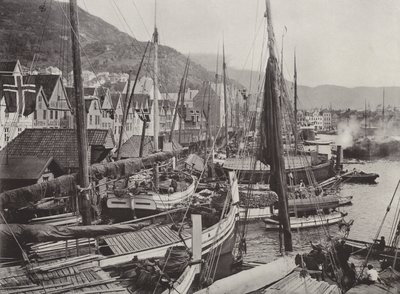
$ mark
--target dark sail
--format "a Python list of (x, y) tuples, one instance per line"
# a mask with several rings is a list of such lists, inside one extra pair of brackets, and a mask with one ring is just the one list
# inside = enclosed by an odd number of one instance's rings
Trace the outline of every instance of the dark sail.
[(271, 166), (271, 176), (270, 185), (271, 189), (277, 193), (279, 201), (279, 218), (283, 230), (285, 249), (287, 251), (292, 251), (292, 241), (290, 229), (290, 222), (288, 214), (287, 181), (286, 183), (285, 167), (283, 155), (282, 128), (282, 111), (281, 107), (282, 103), (281, 99), (279, 83), (279, 70), (276, 55), (274, 51), (275, 40), (273, 31), (269, 0), (267, 3), (268, 42), (269, 52), (269, 56), (266, 71), (263, 105), (261, 110), (260, 141), (260, 151), (258, 156), (260, 161)]

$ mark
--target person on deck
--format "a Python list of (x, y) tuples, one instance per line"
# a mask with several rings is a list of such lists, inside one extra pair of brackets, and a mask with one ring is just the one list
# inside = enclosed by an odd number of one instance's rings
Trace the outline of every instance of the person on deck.
[(378, 251), (383, 252), (385, 250), (386, 244), (385, 237), (383, 236), (382, 235), (380, 239), (373, 240), (378, 243), (376, 248), (377, 248)]
[(369, 285), (375, 284), (377, 282), (381, 282), (380, 278), (379, 277), (378, 273), (373, 267), (370, 263), (367, 267), (368, 269), (366, 272), (366, 278), (362, 280), (363, 283)]
[(176, 180), (174, 179), (171, 180), (170, 188), (173, 188), (170, 190), (174, 193), (177, 192), (178, 184)]
[(345, 242), (343, 239), (338, 246), (337, 244), (336, 249), (337, 258), (342, 269), (346, 270), (349, 266), (348, 267), (348, 262), (350, 255), (350, 253), (348, 249), (345, 244)]

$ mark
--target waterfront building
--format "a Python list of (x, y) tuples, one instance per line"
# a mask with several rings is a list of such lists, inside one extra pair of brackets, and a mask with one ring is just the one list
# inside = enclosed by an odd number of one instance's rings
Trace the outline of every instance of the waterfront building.
[(13, 139), (26, 128), (72, 128), (71, 107), (60, 75), (24, 75), (20, 62), (18, 60), (8, 62), (0, 62), (0, 125), (1, 129), (0, 140), (0, 149)]
[(332, 114), (330, 110), (323, 110), (321, 112), (323, 119), (323, 130), (325, 130), (327, 131), (332, 129)]
[[(135, 90), (132, 105), (135, 113), (131, 115), (133, 126), (132, 135), (141, 135), (143, 127), (143, 119), (148, 121), (145, 133), (148, 136), (153, 136), (154, 134), (153, 106), (154, 94), (154, 87), (153, 80), (149, 77), (144, 76), (138, 80)], [(159, 89), (156, 89), (159, 99), (159, 116), (160, 128), (159, 126), (160, 133), (169, 133), (171, 129), (176, 101), (165, 99), (162, 98)], [(180, 116), (177, 117), (174, 130), (179, 130)], [(126, 93), (127, 89), (127, 84), (126, 86), (122, 93)], [(133, 81), (130, 86), (132, 91), (133, 85)]]

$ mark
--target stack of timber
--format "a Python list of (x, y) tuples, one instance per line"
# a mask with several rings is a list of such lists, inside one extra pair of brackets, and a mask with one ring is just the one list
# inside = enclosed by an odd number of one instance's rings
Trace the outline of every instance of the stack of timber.
[(52, 294), (77, 292), (90, 293), (129, 293), (126, 289), (122, 288), (115, 279), (111, 278), (109, 274), (102, 270), (98, 265), (99, 256), (93, 255), (87, 255), (60, 261), (54, 263), (29, 266), (25, 268), (15, 266), (13, 267), (0, 268), (0, 292), (6, 294), (29, 293), (45, 293)]
[(54, 242), (48, 242), (36, 244), (32, 244), (29, 249), (28, 254), (30, 260), (41, 261), (41, 262), (54, 260), (71, 257), (75, 257), (87, 254), (94, 254), (97, 250), (97, 243), (95, 239), (91, 238), (82, 238), (74, 240), (69, 240)]
[(269, 287), (260, 293), (267, 294), (304, 294), (308, 293), (319, 294), (338, 294), (342, 293), (336, 284), (332, 285), (326, 282), (322, 281), (318, 281), (312, 278), (308, 275), (302, 278), (299, 271), (294, 271), (292, 273), (273, 285)]

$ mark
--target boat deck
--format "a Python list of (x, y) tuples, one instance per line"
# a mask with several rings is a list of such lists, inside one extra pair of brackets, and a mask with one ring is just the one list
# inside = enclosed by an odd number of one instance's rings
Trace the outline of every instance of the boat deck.
[[(254, 158), (248, 157), (246, 158), (229, 158), (225, 160), (224, 164), (224, 168), (231, 170), (253, 170), (254, 164)], [(285, 167), (293, 169), (309, 167), (311, 164), (311, 156), (284, 156), (285, 162)], [(270, 167), (257, 160), (255, 170), (269, 171)]]
[(46, 264), (35, 265), (29, 271), (19, 266), (0, 268), (0, 293), (8, 294), (27, 293), (31, 294), (48, 293), (56, 294), (59, 293), (120, 293), (129, 293), (126, 289), (121, 287), (118, 282), (98, 266), (98, 262), (99, 256), (87, 255)]
[(278, 282), (266, 289), (261, 293), (266, 294), (292, 294), (299, 293), (328, 294), (340, 294), (341, 292), (337, 285), (332, 285), (326, 282), (322, 281), (318, 281), (308, 276), (305, 278), (300, 278), (300, 271), (295, 271), (290, 274)]
[[(103, 239), (107, 244), (113, 253), (116, 255), (128, 253), (132, 253), (150, 249), (159, 247), (179, 242), (181, 240), (177, 232), (171, 229), (171, 225), (160, 225), (160, 226), (129, 233), (127, 233), (105, 237)], [(183, 238), (187, 238), (192, 235), (187, 231), (183, 230), (181, 234)]]

